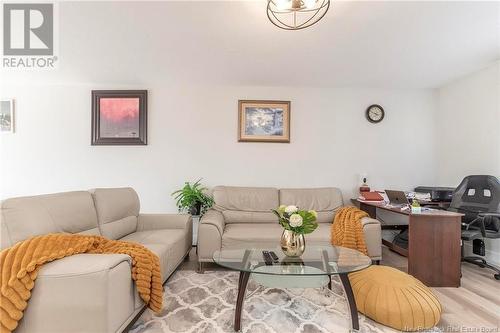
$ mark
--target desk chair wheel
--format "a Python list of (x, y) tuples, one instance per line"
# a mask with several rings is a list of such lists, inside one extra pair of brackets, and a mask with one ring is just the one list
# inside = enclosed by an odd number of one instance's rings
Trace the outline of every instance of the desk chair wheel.
[(500, 280), (500, 274), (494, 274), (494, 278), (497, 280)]

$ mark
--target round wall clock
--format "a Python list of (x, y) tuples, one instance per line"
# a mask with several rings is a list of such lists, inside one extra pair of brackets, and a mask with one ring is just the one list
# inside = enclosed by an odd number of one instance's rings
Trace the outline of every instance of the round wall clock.
[(369, 106), (366, 110), (366, 117), (369, 122), (373, 123), (377, 123), (381, 122), (384, 118), (385, 114), (385, 112), (382, 106), (375, 104)]

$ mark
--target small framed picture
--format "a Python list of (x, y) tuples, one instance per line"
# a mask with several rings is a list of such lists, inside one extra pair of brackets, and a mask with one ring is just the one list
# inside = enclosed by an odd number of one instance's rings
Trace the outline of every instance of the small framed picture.
[(14, 100), (12, 99), (0, 99), (0, 132), (14, 133)]
[(147, 90), (92, 90), (92, 134), (91, 145), (147, 145)]
[(239, 118), (238, 142), (271, 142), (290, 143), (290, 111), (291, 105), (290, 101), (269, 101), (239, 100)]

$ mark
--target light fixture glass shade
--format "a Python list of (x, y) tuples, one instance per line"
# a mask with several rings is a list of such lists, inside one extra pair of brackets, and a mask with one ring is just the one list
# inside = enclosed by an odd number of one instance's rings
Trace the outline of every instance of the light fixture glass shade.
[(328, 10), (330, 6), (330, 0), (268, 0), (267, 11), (267, 16), (272, 23), (278, 27), (287, 30), (297, 30), (309, 27), (321, 20)]

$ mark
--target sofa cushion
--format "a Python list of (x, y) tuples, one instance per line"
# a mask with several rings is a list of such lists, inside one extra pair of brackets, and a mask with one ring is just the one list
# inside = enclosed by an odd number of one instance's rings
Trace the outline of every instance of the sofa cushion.
[(215, 209), (222, 212), (226, 223), (242, 223), (277, 222), (276, 218), (270, 210), (279, 207), (278, 192), (277, 188), (251, 187), (242, 187), (216, 186), (213, 190), (213, 195), (215, 203)]
[(164, 281), (186, 254), (185, 244), (186, 230), (182, 229), (168, 229), (163, 230), (154, 230), (135, 232), (128, 235), (119, 240), (128, 241), (139, 243), (143, 245), (159, 256), (160, 260), (162, 276)]
[(112, 239), (119, 239), (137, 230), (137, 217), (139, 213), (140, 205), (138, 196), (134, 189), (130, 188), (100, 188), (91, 190), (97, 213), (99, 227), (103, 236)]
[(279, 189), (279, 197), (280, 205), (296, 205), (301, 209), (310, 210), (314, 210), (318, 212), (318, 223), (332, 223), (336, 210), (343, 206), (343, 201), (341, 191), (337, 188), (329, 188)]
[(270, 212), (254, 212), (244, 211), (226, 210), (222, 212), (224, 219), (225, 223), (278, 223), (278, 218), (274, 213)]
[(1, 245), (2, 249), (13, 245), (19, 241), (38, 235), (57, 232), (82, 233), (100, 235), (97, 222), (97, 217), (92, 197), (88, 191), (75, 191), (54, 194), (14, 198), (5, 200), (1, 204), (1, 209), (2, 239)]
[[(262, 224), (257, 227), (253, 225), (243, 223), (239, 224), (234, 223), (232, 224), (226, 225), (225, 231), (222, 237), (222, 249), (257, 247), (271, 247), (278, 246), (283, 232), (283, 228), (278, 223), (274, 224)], [(327, 245), (331, 244), (330, 239), (330, 224), (320, 224), (316, 230), (313, 233), (305, 235), (306, 244), (317, 245)]]

